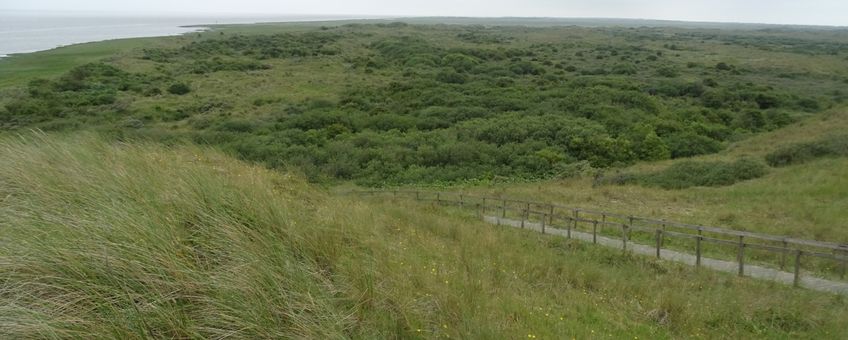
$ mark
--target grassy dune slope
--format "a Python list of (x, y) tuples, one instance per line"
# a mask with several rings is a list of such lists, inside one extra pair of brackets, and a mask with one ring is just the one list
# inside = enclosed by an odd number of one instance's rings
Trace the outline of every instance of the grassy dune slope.
[(238, 162), (207, 149), (188, 147), (169, 149), (154, 145), (108, 144), (94, 137), (29, 136), (0, 139), (0, 293), (0, 338), (143, 338), (147, 337), (326, 338), (608, 338), (743, 338), (758, 337), (845, 338), (848, 309), (843, 298), (692, 269), (563, 240), (489, 226), (459, 212), (399, 202), (361, 202), (351, 198), (335, 198), (305, 184), (302, 179)]
[(56, 77), (77, 66), (96, 61), (118, 59), (136, 49), (154, 46), (169, 46), (175, 42), (185, 41), (185, 36), (177, 37), (164, 37), (119, 39), (100, 42), (77, 44), (38, 52), (12, 56), (7, 58), (0, 59), (0, 87), (17, 86), (25, 84), (34, 78), (42, 77), (47, 78)]
[[(538, 183), (469, 187), (466, 191), (558, 202), (575, 206), (645, 216), (649, 216), (684, 222), (724, 226), (740, 230), (746, 230), (839, 242), (848, 242), (848, 196), (848, 158), (824, 158), (809, 163), (779, 168), (771, 168), (766, 176), (724, 187), (698, 187), (681, 190), (667, 190), (634, 185), (593, 187), (593, 180), (590, 176)], [(841, 109), (810, 118), (787, 127), (737, 142), (721, 153), (694, 158), (707, 161), (731, 161), (741, 157), (762, 158), (767, 154), (783, 146), (813, 141), (829, 135), (843, 134), (848, 125), (848, 110)], [(625, 172), (647, 172), (659, 170), (687, 159), (642, 163), (623, 170)]]

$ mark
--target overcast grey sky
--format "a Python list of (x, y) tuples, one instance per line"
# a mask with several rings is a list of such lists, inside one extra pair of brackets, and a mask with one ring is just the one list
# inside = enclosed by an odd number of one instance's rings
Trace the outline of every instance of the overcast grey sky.
[(635, 18), (698, 21), (743, 22), (789, 24), (832, 25), (848, 26), (848, 0), (519, 0), (419, 0), (413, 1), (391, 0), (184, 0), (1, 0), (0, 9), (37, 10), (61, 10), (148, 13), (168, 13), (263, 14), (343, 14), (417, 16), (517, 16)]

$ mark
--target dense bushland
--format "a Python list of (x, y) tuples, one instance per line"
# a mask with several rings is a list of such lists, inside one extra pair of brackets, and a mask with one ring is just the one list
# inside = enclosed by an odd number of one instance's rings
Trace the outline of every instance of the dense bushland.
[[(718, 152), (727, 142), (784, 126), (801, 116), (823, 110), (842, 98), (838, 91), (812, 91), (806, 84), (812, 81), (834, 90), (842, 79), (823, 80), (812, 74), (783, 77), (793, 70), (751, 68), (732, 64), (739, 54), (717, 55), (729, 61), (702, 61), (705, 43), (734, 44), (726, 35), (711, 37), (668, 29), (675, 43), (659, 43), (656, 29), (525, 28), (464, 26), (366, 25), (358, 24), (275, 34), (237, 35), (209, 32), (173, 48), (148, 48), (121, 63), (101, 62), (82, 66), (57, 79), (35, 80), (2, 103), (0, 126), (6, 129), (74, 130), (89, 127), (119, 138), (143, 138), (171, 143), (188, 141), (216, 146), (249, 160), (275, 168), (298, 168), (313, 181), (350, 180), (366, 185), (455, 182), (508, 178), (521, 180), (565, 177), (575, 165), (585, 161), (595, 168), (615, 167), (640, 161), (687, 157)], [(292, 86), (308, 89), (307, 96), (287, 97)], [(735, 32), (741, 45), (751, 33)], [(124, 70), (122, 63), (140, 65)]]

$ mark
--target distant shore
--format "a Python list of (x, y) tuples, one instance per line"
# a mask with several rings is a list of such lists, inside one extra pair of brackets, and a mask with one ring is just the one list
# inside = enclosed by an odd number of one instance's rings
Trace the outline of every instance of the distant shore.
[(215, 25), (264, 23), (269, 22), (300, 22), (354, 19), (367, 19), (364, 17), (308, 15), (288, 15), (260, 17), (237, 16), (229, 17), (198, 16), (194, 17), (116, 16), (96, 15), (88, 14), (78, 15), (71, 13), (63, 15), (52, 13), (0, 11), (0, 58), (6, 58), (11, 56), (48, 50), (71, 45), (120, 39), (173, 36), (205, 30)]

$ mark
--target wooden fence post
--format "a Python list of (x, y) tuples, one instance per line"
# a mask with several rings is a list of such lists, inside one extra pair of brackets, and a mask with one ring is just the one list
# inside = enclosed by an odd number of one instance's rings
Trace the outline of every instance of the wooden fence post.
[(596, 221), (593, 221), (593, 244), (597, 244), (597, 231), (598, 221), (594, 220)]
[(626, 251), (627, 249), (627, 226), (626, 224), (622, 224), (622, 234), (623, 250)]
[(420, 201), (420, 193), (419, 191), (415, 191), (415, 197), (416, 201)]
[(525, 228), (525, 224), (526, 216), (528, 215), (528, 211), (529, 210), (525, 209), (522, 214), (521, 219), (520, 227), (523, 229)]
[(545, 234), (546, 221), (546, 217), (544, 213), (541, 213), (541, 233), (544, 234)]
[(502, 218), (505, 218), (506, 216), (506, 205), (507, 203), (505, 199), (502, 202)]
[(701, 264), (701, 248), (702, 236), (698, 235), (696, 238), (696, 268), (699, 268)]
[(606, 225), (606, 214), (602, 214), (601, 228), (602, 227), (603, 229)]
[(464, 208), (464, 197), (461, 193), (459, 196), (460, 200), (460, 207), (463, 208)]
[(737, 258), (739, 266), (738, 273), (739, 277), (744, 276), (744, 250), (745, 246), (744, 241), (744, 236), (739, 236), (739, 242), (738, 253)]
[(780, 269), (783, 270), (785, 269), (786, 258), (788, 250), (788, 244), (786, 240), (785, 239), (782, 241), (783, 249), (781, 256)]
[(661, 229), (657, 229), (656, 232), (656, 255), (657, 259), (661, 259), (661, 245), (663, 232)]
[(571, 211), (571, 221), (565, 229), (565, 236), (569, 238), (571, 238), (571, 229), (573, 229), (577, 227), (577, 213), (578, 215), (577, 209), (575, 209)]
[(441, 202), (440, 197), (440, 193), (437, 193), (436, 196), (436, 200), (437, 204), (439, 204), (440, 206)]
[(554, 205), (552, 204), (550, 205), (549, 214), (549, 224), (552, 225), (553, 225), (554, 213)]
[(573, 220), (571, 224), (569, 224), (569, 226), (567, 230), (567, 236), (570, 240), (571, 236), (571, 233), (572, 229), (576, 229), (579, 217), (579, 210), (575, 209), (573, 211)]
[(794, 277), (793, 284), (795, 287), (799, 287), (800, 283), (800, 264), (802, 252), (799, 248), (796, 252), (795, 260), (794, 265)]

